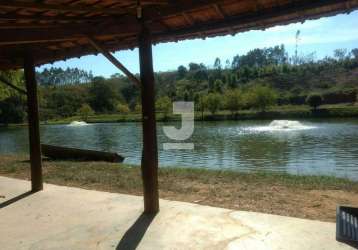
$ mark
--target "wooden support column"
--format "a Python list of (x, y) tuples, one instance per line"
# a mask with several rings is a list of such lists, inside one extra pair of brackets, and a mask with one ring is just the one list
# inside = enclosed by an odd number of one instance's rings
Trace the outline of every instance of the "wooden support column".
[(30, 52), (26, 52), (24, 56), (24, 72), (26, 84), (27, 92), (28, 119), (29, 135), (31, 174), (32, 191), (35, 192), (42, 190), (43, 188), (42, 168), (41, 149), (40, 139), (39, 122), (38, 100), (37, 91), (37, 85), (35, 75), (35, 69), (33, 56)]
[(141, 88), (142, 109), (143, 127), (143, 147), (141, 167), (144, 191), (144, 213), (153, 214), (159, 212), (158, 178), (158, 158), (157, 139), (156, 130), (155, 107), (155, 98), (154, 75), (153, 69), (152, 48), (151, 37), (147, 28), (143, 24), (139, 39), (139, 52), (140, 66)]

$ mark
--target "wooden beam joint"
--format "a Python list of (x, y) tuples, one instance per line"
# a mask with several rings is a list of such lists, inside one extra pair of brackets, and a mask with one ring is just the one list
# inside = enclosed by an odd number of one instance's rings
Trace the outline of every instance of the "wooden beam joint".
[(104, 56), (114, 65), (126, 75), (136, 86), (140, 87), (141, 85), (139, 80), (121, 63), (108, 51), (103, 47), (93, 38), (89, 36), (86, 36), (90, 44), (100, 53)]

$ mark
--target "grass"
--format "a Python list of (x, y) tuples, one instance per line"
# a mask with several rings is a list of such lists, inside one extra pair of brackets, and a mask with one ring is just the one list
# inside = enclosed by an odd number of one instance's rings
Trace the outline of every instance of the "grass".
[[(268, 213), (327, 221), (334, 221), (336, 204), (349, 204), (353, 205), (358, 203), (358, 183), (340, 178), (320, 176), (299, 176), (284, 174), (262, 173), (246, 173), (184, 168), (160, 168), (159, 173), (159, 184), (160, 198), (183, 201), (213, 206), (235, 209)], [(44, 161), (44, 178), (46, 182), (59, 185), (71, 186), (89, 189), (138, 195), (142, 195), (142, 183), (139, 167), (122, 164), (116, 164), (99, 162)], [(8, 156), (0, 156), (0, 175), (24, 179), (29, 179), (29, 165), (27, 156), (10, 155)]]
[[(203, 118), (200, 111), (195, 111), (195, 120), (204, 120), (208, 121), (215, 120), (238, 120), (261, 119), (276, 119), (313, 118), (358, 117), (358, 106), (351, 104), (337, 104), (335, 105), (323, 105), (318, 112), (313, 113), (309, 107), (305, 105), (301, 105), (293, 106), (295, 105), (276, 106), (271, 108), (265, 112), (260, 112), (256, 110), (242, 110), (234, 115), (228, 111), (219, 111), (214, 115), (208, 112), (204, 112)], [(141, 121), (141, 114), (137, 113), (131, 113), (129, 114), (99, 114), (89, 117), (88, 122), (91, 123), (104, 123), (127, 122), (136, 122)], [(47, 124), (67, 124), (75, 120), (82, 120), (81, 116), (72, 116), (74, 117), (63, 118), (46, 121)], [(172, 121), (181, 119), (179, 115), (170, 115), (166, 117), (161, 113), (157, 113), (157, 120), (161, 121), (168, 120)]]

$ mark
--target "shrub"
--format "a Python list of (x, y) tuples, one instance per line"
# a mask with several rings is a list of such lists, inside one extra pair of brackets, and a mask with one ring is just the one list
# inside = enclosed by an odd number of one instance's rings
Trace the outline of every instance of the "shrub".
[(201, 112), (202, 121), (204, 118), (204, 113), (207, 108), (207, 97), (203, 94), (199, 94), (196, 99), (196, 106), (197, 110)]
[(213, 115), (220, 109), (221, 105), (221, 95), (217, 93), (211, 93), (207, 95), (206, 100), (207, 105), (208, 109)]
[(77, 113), (81, 116), (81, 119), (87, 122), (88, 121), (88, 117), (95, 114), (94, 113), (94, 112), (91, 107), (87, 104), (83, 104), (80, 108)]
[(316, 94), (313, 94), (309, 95), (306, 99), (306, 103), (315, 110), (321, 105), (322, 105), (323, 99), (321, 96), (322, 95)]
[(164, 115), (164, 117), (167, 117), (169, 113), (172, 109), (172, 103), (171, 99), (167, 96), (166, 96), (159, 98), (156, 102), (155, 107), (156, 105), (156, 110), (162, 112)]
[(137, 113), (141, 113), (142, 111), (142, 105), (138, 103), (135, 105), (134, 111)]
[(229, 90), (225, 92), (225, 108), (231, 111), (232, 114), (237, 113), (239, 109), (243, 107), (243, 97), (241, 91), (237, 89), (233, 90)]
[(267, 86), (260, 85), (252, 87), (248, 90), (246, 100), (247, 98), (248, 105), (253, 108), (256, 108), (263, 112), (267, 110), (267, 108), (276, 104), (277, 100), (277, 95), (276, 91), (269, 87)]
[(117, 105), (117, 111), (122, 114), (128, 114), (130, 111), (129, 107), (128, 106), (128, 105), (120, 103), (118, 104)]
[(333, 91), (327, 92), (322, 94), (322, 99), (323, 99), (325, 104), (329, 104), (348, 103), (352, 103), (356, 102), (356, 99), (357, 91), (353, 89), (343, 90)]
[(25, 108), (25, 104), (24, 99), (17, 95), (12, 96), (8, 97), (7, 98), (1, 101), (0, 102), (0, 123), (6, 124), (13, 123), (20, 123), (24, 121), (26, 115)]

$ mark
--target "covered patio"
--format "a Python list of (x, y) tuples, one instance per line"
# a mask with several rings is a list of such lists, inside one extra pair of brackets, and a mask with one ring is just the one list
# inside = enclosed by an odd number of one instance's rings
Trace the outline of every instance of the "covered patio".
[[(140, 247), (145, 249), (170, 248), (182, 248), (203, 249), (212, 248), (267, 249), (293, 248), (302, 249), (337, 249), (345, 247), (335, 242), (335, 224), (306, 221), (275, 216), (226, 210), (161, 200), (161, 213), (154, 217), (159, 211), (158, 176), (158, 157), (154, 98), (155, 92), (152, 51), (152, 44), (231, 34), (312, 19), (348, 12), (358, 8), (358, 0), (326, 0), (318, 1), (296, 0), (222, 0), (218, 1), (206, 0), (190, 1), (152, 0), (100, 1), (84, 0), (46, 1), (1, 1), (0, 6), (0, 70), (24, 69), (27, 90), (16, 89), (27, 95), (31, 175), (31, 192), (23, 194), (27, 189), (27, 183), (5, 178), (0, 178), (0, 186), (7, 199), (1, 203), (0, 245), (8, 249), (76, 249), (103, 248), (132, 249), (121, 244), (132, 244), (144, 237)], [(43, 186), (37, 88), (35, 66), (76, 57), (101, 53), (141, 89), (142, 105), (143, 143), (141, 168), (143, 180), (144, 212), (148, 217), (142, 217), (142, 198), (47, 185)], [(133, 74), (110, 53), (114, 51), (131, 49), (139, 47), (140, 78)], [(8, 86), (13, 87), (10, 81), (2, 79)], [(151, 222), (151, 227), (145, 236), (144, 232)]]

